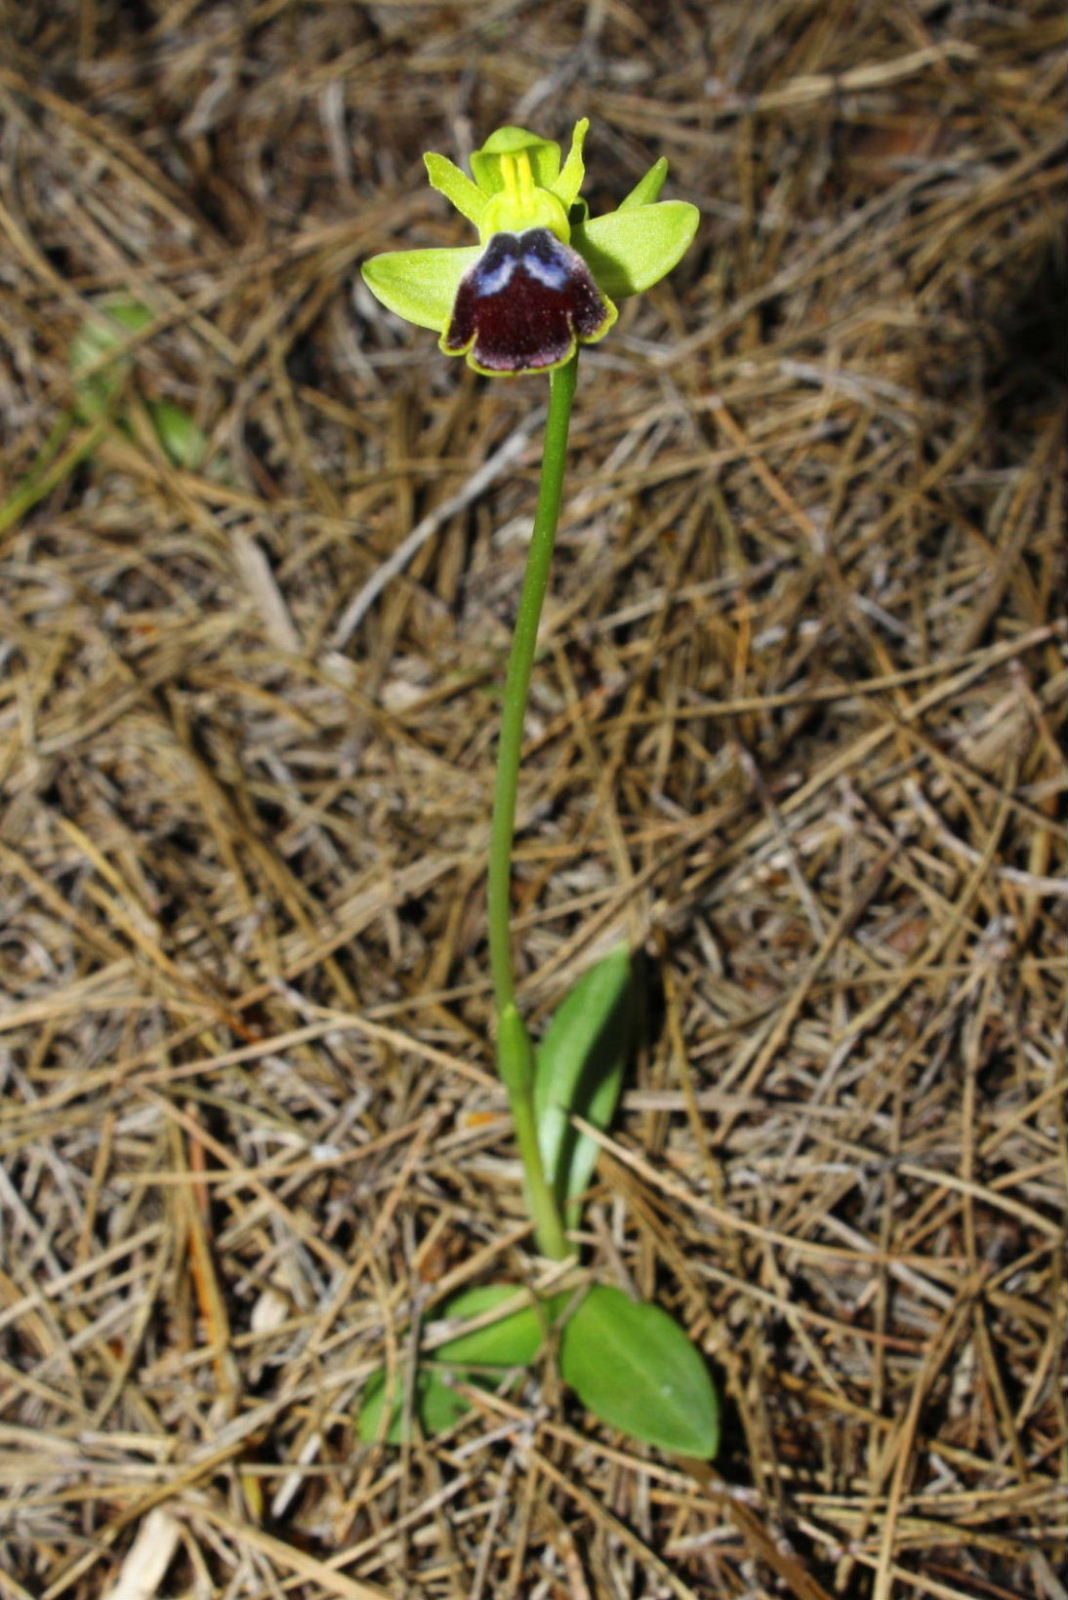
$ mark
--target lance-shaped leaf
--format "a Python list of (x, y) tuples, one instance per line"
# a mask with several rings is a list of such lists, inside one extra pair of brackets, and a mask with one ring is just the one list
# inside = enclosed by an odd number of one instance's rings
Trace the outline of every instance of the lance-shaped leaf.
[(579, 1207), (574, 1203), (587, 1187), (598, 1156), (597, 1141), (575, 1128), (570, 1119), (575, 1112), (601, 1131), (607, 1128), (617, 1106), (627, 1063), (633, 1047), (635, 1006), (630, 956), (626, 945), (617, 948), (582, 977), (558, 1010), (536, 1052), (535, 1105), (539, 1144), (547, 1178), (561, 1207), (567, 1207), (569, 1226), (577, 1225)]
[(563, 1328), (560, 1356), (561, 1374), (589, 1410), (608, 1424), (633, 1437), (667, 1450), (701, 1460), (715, 1456), (719, 1437), (719, 1404), (705, 1361), (678, 1323), (659, 1307), (647, 1303), (637, 1304), (616, 1287), (595, 1286)]

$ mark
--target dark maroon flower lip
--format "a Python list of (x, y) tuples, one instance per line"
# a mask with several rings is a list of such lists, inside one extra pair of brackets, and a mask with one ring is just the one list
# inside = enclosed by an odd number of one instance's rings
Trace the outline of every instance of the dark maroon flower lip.
[(578, 342), (593, 342), (605, 334), (616, 319), (616, 307), (599, 289), (583, 257), (543, 226), (517, 233), (502, 232), (492, 236), (479, 260), (462, 277), (449, 323), (440, 344), (447, 354), (465, 354), (477, 370), (490, 374), (542, 371), (561, 365), (573, 355)]

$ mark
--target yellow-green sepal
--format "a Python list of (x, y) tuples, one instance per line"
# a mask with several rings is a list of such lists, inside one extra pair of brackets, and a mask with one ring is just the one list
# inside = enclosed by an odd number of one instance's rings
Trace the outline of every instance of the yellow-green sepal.
[(661, 156), (657, 161), (621, 202), (617, 209), (626, 209), (641, 205), (652, 204), (658, 201), (668, 174), (669, 166), (667, 159)]
[(573, 226), (571, 243), (585, 259), (602, 291), (614, 301), (646, 290), (672, 271), (692, 241), (701, 218), (697, 207), (681, 200), (650, 204), (636, 204)]
[(390, 310), (416, 324), (442, 334), (449, 322), (461, 279), (483, 252), (480, 246), (389, 252), (372, 257), (362, 265), (362, 275), (368, 287), (378, 300)]
[(505, 180), (501, 168), (501, 156), (525, 152), (529, 158), (535, 184), (542, 188), (552, 188), (561, 172), (561, 152), (557, 142), (542, 139), (525, 129), (515, 126), (504, 126), (491, 134), (479, 151), (474, 152), (471, 157), (471, 166), (476, 185), (485, 195), (490, 196), (505, 188)]
[(575, 126), (568, 156), (558, 176), (551, 184), (552, 191), (562, 202), (567, 211), (577, 202), (585, 175), (583, 152), (585, 138), (589, 128), (589, 119), (583, 118)]
[(446, 157), (429, 151), (423, 157), (431, 186), (446, 197), (457, 210), (478, 228), (487, 204), (487, 196), (470, 177)]

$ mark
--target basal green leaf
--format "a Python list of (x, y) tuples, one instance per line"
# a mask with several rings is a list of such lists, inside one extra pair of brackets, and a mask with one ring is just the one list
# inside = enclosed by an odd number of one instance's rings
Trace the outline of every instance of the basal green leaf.
[(161, 444), (171, 462), (176, 466), (194, 471), (201, 466), (207, 454), (208, 444), (207, 436), (186, 410), (172, 401), (151, 402), (148, 409)]
[(516, 1285), (496, 1284), (469, 1289), (450, 1299), (442, 1309), (442, 1316), (475, 1318), (510, 1301), (519, 1308), (486, 1327), (453, 1338), (434, 1350), (434, 1360), (441, 1362), (460, 1362), (474, 1366), (525, 1366), (533, 1362), (544, 1342), (553, 1320), (570, 1298), (566, 1293), (556, 1294), (537, 1304), (521, 1304), (522, 1291)]
[[(442, 1308), (442, 1317), (473, 1319), (511, 1301), (518, 1309), (486, 1327), (457, 1335), (433, 1351), (433, 1360), (418, 1367), (413, 1407), (425, 1435), (431, 1436), (449, 1429), (472, 1405), (453, 1385), (452, 1379), (487, 1388), (497, 1384), (480, 1369), (526, 1367), (536, 1358), (554, 1322), (572, 1298), (565, 1290), (534, 1304), (520, 1304), (523, 1291), (515, 1284), (494, 1284), (467, 1289), (450, 1298)], [(373, 1374), (364, 1391), (357, 1433), (363, 1442), (377, 1441), (386, 1403), (386, 1369)], [(401, 1377), (398, 1373), (390, 1403), (390, 1418), (381, 1439), (395, 1445), (403, 1442), (404, 1407)]]
[[(363, 1443), (383, 1442), (398, 1446), (404, 1442), (404, 1419), (403, 1376), (398, 1373), (391, 1394), (387, 1396), (387, 1371), (383, 1368), (372, 1375), (364, 1389), (357, 1427), (358, 1437)], [(450, 1375), (428, 1365), (419, 1368), (416, 1375), (413, 1413), (418, 1417), (423, 1433), (429, 1437), (446, 1431), (471, 1409), (471, 1404), (450, 1382)], [(383, 1429), (382, 1419), (388, 1400), (390, 1407), (389, 1421)], [(463, 1374), (465, 1381), (478, 1381)]]
[[(599, 1129), (607, 1129), (617, 1105), (627, 1063), (633, 1047), (635, 1005), (629, 951), (625, 945), (617, 948), (582, 977), (558, 1010), (536, 1052), (535, 1106), (539, 1143), (547, 1178), (561, 1206), (573, 1201), (586, 1190), (599, 1153), (596, 1141), (573, 1127), (569, 1118), (575, 1112)], [(577, 1224), (577, 1205), (569, 1211), (569, 1225)]]
[(655, 204), (634, 204), (588, 221), (572, 230), (571, 243), (587, 261), (602, 291), (614, 300), (645, 290), (667, 275), (679, 261), (694, 237), (700, 218), (697, 207), (682, 201), (668, 201)]
[(498, 1018), (497, 1051), (498, 1074), (510, 1097), (523, 1096), (529, 1093), (531, 1076), (535, 1071), (534, 1051), (526, 1025), (515, 1004), (510, 1001), (504, 1005)]
[(482, 252), (479, 246), (468, 247), (390, 252), (374, 256), (363, 264), (362, 275), (369, 288), (388, 309), (420, 326), (442, 332), (449, 322), (460, 281), (465, 271), (477, 261)]
[(595, 1286), (563, 1328), (560, 1354), (561, 1374), (591, 1412), (608, 1424), (640, 1440), (672, 1452), (708, 1460), (716, 1453), (719, 1436), (719, 1403), (705, 1361), (679, 1325), (663, 1309), (648, 1303), (636, 1304), (618, 1288)]

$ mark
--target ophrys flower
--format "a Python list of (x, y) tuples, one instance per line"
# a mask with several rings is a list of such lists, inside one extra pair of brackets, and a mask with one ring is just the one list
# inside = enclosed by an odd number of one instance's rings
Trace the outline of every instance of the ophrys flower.
[(471, 158), (472, 177), (440, 154), (424, 156), (430, 181), (480, 232), (479, 246), (392, 252), (370, 258), (362, 268), (365, 281), (382, 304), (411, 321), (437, 331), (445, 353), (465, 356), (475, 370), (492, 375), (548, 371), (567, 363), (579, 343), (593, 343), (606, 334), (618, 316), (615, 301), (653, 286), (674, 267), (691, 242), (699, 220), (697, 208), (683, 201), (659, 201), (668, 163), (660, 159), (614, 212), (591, 219), (579, 193), (585, 173), (582, 149), (589, 121), (576, 124), (568, 157), (562, 164), (560, 146), (518, 127), (499, 128)]

